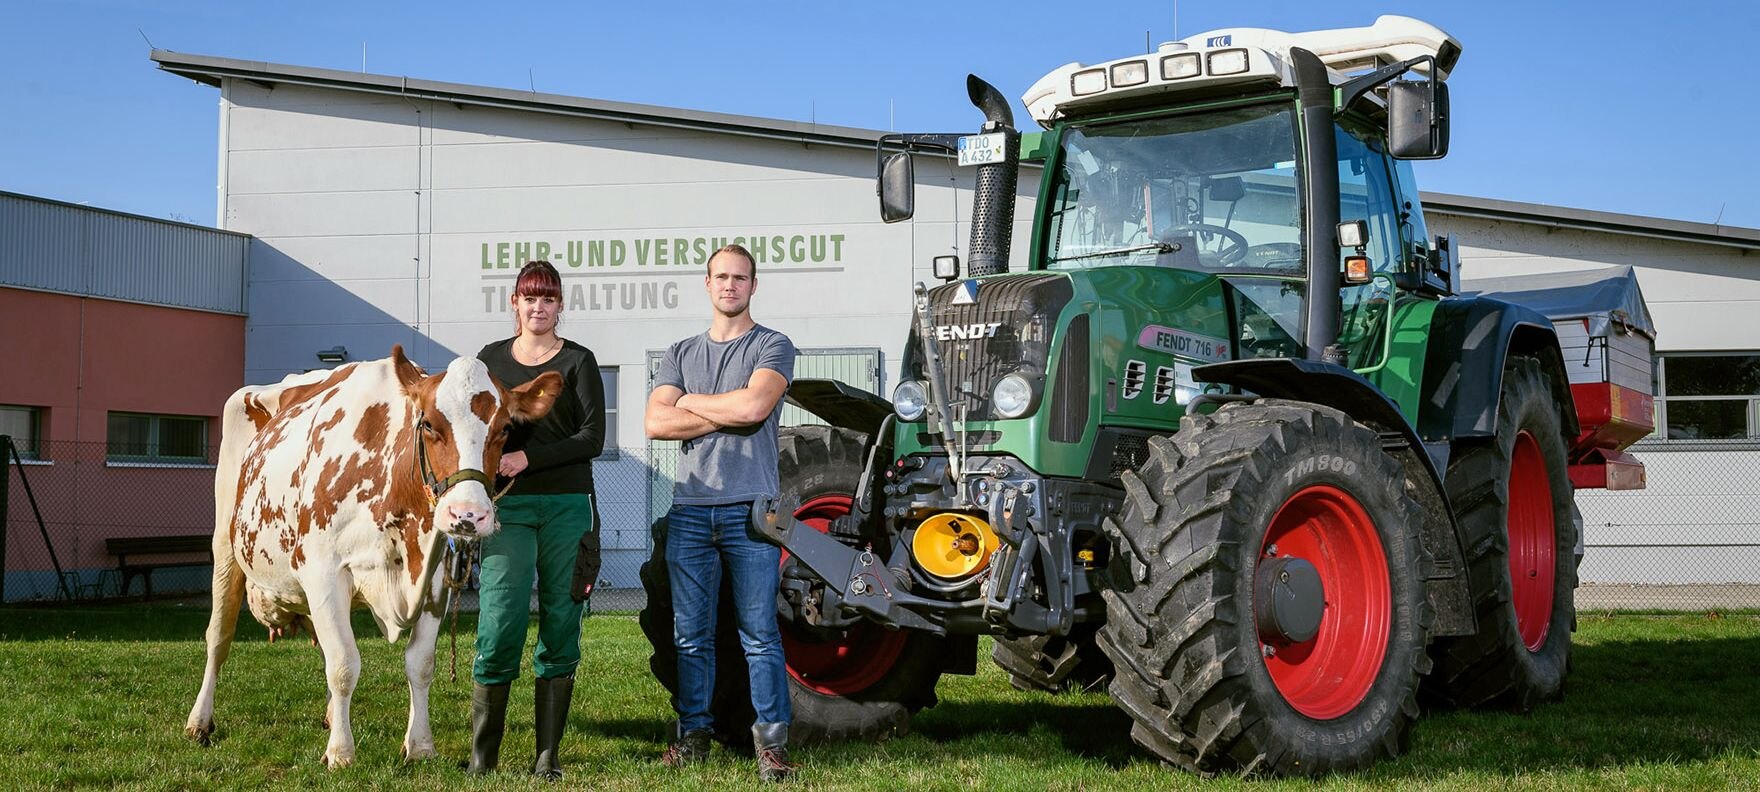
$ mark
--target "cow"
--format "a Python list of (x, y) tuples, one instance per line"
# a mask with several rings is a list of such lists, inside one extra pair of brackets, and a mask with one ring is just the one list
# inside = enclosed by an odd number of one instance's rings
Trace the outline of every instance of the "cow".
[(449, 596), (441, 566), (450, 538), (476, 541), (498, 530), (490, 488), (510, 420), (534, 420), (546, 414), (561, 390), (561, 377), (552, 371), (510, 390), (494, 380), (479, 360), (459, 357), (442, 373), (428, 376), (395, 346), (389, 358), (289, 376), (277, 385), (243, 387), (226, 401), (216, 476), (213, 593), (204, 678), (185, 726), (186, 735), (207, 745), (214, 730), (213, 706), (219, 671), (230, 650), (242, 602), (276, 637), (305, 626), (323, 653), (328, 693), (325, 716), (331, 732), (322, 760), (332, 768), (350, 764), (355, 755), (349, 704), (359, 673), (360, 657), (350, 623), (350, 609), (364, 604), (390, 642), (411, 633), (404, 661), (412, 699), (402, 754), (412, 760), (436, 755), (427, 712), (435, 646)]

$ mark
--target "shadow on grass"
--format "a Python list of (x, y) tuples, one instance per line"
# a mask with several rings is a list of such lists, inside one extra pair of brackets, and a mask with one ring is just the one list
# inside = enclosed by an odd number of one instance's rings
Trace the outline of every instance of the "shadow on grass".
[[(1401, 759), (1367, 770), (1365, 779), (1425, 780), (1460, 772), (1502, 775), (1654, 765), (1685, 765), (1760, 752), (1760, 666), (1760, 637), (1709, 638), (1685, 635), (1602, 642), (1576, 646), (1566, 699), (1543, 705), (1527, 715), (1491, 710), (1428, 712), (1416, 725), (1412, 746)], [(1057, 697), (1009, 692), (975, 698), (944, 694), (943, 703), (916, 716), (912, 733), (944, 748), (963, 743), (980, 746), (987, 754), (1011, 754), (1030, 759), (1058, 749), (1115, 768), (1155, 758), (1130, 740), (1130, 719), (1101, 695)]]
[(912, 721), (912, 733), (937, 743), (951, 743), (966, 739), (1009, 738), (984, 741), (987, 754), (999, 749), (1026, 758), (1040, 758), (1049, 747), (1040, 740), (1023, 740), (1018, 738), (1036, 735), (1051, 737), (1068, 753), (1117, 768), (1147, 755), (1130, 740), (1131, 719), (1103, 695), (1056, 696), (1040, 693), (1017, 693), (1018, 699), (944, 700), (936, 707), (922, 712)]

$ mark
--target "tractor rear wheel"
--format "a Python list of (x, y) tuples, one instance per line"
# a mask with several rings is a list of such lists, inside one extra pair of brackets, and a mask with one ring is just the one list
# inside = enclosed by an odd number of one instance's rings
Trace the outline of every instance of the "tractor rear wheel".
[(1457, 452), (1448, 469), (1447, 486), (1467, 554), (1468, 571), (1478, 629), (1473, 635), (1438, 639), (1430, 650), (1437, 666), (1424, 691), (1437, 704), (1460, 706), (1492, 705), (1523, 711), (1563, 694), (1575, 624), (1574, 593), (1577, 577), (1577, 534), (1562, 425), (1551, 384), (1536, 358), (1513, 356), (1504, 369), (1496, 436), (1488, 443)]
[(1055, 693), (1101, 689), (1110, 678), (1113, 671), (1111, 662), (1096, 644), (1097, 623), (1077, 624), (1068, 636), (1028, 636), (1017, 638), (995, 638), (992, 660), (1008, 674), (1012, 685), (1019, 690)]
[(1430, 662), (1425, 652), (1432, 618), (1421, 580), (1421, 508), (1405, 491), (1402, 467), (1382, 450), (1379, 435), (1336, 410), (1302, 402), (1267, 400), (1225, 405), (1210, 416), (1187, 416), (1176, 436), (1151, 439), (1149, 461), (1124, 477), (1124, 509), (1105, 525), (1116, 545), (1099, 644), (1117, 667), (1109, 692), (1134, 721), (1132, 738), (1166, 761), (1192, 770), (1299, 775), (1358, 768), (1403, 752), (1411, 723), (1419, 714), (1416, 693)]
[[(785, 620), (780, 624), (789, 674), (790, 703), (794, 714), (789, 736), (795, 745), (844, 740), (877, 741), (906, 732), (911, 714), (937, 702), (934, 690), (945, 663), (943, 642), (931, 634), (890, 630), (866, 621), (834, 635), (798, 627)], [(781, 493), (799, 498), (795, 518), (824, 532), (833, 520), (849, 512), (864, 463), (864, 435), (849, 430), (820, 426), (785, 427), (779, 434), (779, 472)], [(717, 739), (732, 747), (750, 750), (749, 728), (756, 718), (749, 699), (749, 683), (725, 580), (717, 625), (716, 688), (710, 700)], [(652, 647), (651, 670), (669, 693), (676, 694), (677, 676), (669, 579), (664, 559), (664, 531), (657, 531), (654, 554), (641, 573), (649, 598), (640, 621)], [(785, 551), (783, 568), (791, 564)]]

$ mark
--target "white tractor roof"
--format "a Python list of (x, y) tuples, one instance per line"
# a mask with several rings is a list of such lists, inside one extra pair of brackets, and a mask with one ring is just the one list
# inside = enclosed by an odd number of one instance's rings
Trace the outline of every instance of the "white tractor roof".
[(1051, 72), (1031, 86), (1022, 98), (1033, 118), (1046, 127), (1070, 112), (1093, 111), (1124, 99), (1262, 82), (1293, 86), (1289, 50), (1299, 47), (1317, 55), (1332, 71), (1334, 85), (1353, 74), (1427, 55), (1435, 58), (1436, 68), (1422, 67), (1417, 72), (1445, 81), (1461, 50), (1459, 41), (1433, 25), (1406, 16), (1382, 15), (1371, 26), (1294, 33), (1258, 28), (1232, 28), (1215, 30), (1160, 45), (1156, 52), (1092, 65), (1069, 63)]

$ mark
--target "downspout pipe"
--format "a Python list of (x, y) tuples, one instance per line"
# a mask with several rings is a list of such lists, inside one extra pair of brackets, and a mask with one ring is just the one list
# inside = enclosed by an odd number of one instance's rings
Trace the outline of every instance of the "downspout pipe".
[(1334, 91), (1325, 65), (1313, 52), (1293, 47), (1290, 51), (1296, 85), (1306, 158), (1304, 206), (1308, 221), (1303, 240), (1308, 282), (1303, 328), (1306, 359), (1342, 363), (1342, 354), (1335, 347), (1339, 330), (1340, 312), (1340, 265), (1338, 253), (1339, 192), (1337, 146), (1334, 119)]
[(968, 93), (972, 102), (985, 116), (984, 133), (1001, 133), (1005, 135), (1003, 161), (978, 166), (977, 170), (968, 255), (970, 276), (977, 277), (1007, 272), (1015, 210), (1019, 168), (1020, 133), (1014, 128), (1012, 111), (1006, 98), (993, 86), (974, 75), (968, 75)]

